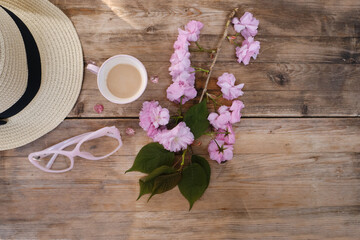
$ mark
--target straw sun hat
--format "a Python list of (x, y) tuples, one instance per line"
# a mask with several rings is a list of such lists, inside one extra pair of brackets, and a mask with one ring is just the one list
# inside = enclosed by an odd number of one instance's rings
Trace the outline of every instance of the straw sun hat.
[(77, 100), (81, 87), (83, 75), (83, 59), (81, 45), (76, 32), (71, 22), (62, 11), (46, 0), (0, 0), (0, 136), (0, 151), (19, 147), (35, 140), (52, 130), (61, 123), (71, 110)]

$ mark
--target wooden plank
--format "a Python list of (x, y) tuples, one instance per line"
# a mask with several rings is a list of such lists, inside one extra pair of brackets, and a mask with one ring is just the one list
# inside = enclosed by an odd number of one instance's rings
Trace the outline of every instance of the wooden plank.
[[(271, 209), (276, 210), (324, 207), (355, 206), (359, 204), (358, 194), (360, 193), (358, 167), (354, 168), (354, 164), (359, 164), (359, 154), (351, 153), (300, 153), (284, 154), (237, 154), (232, 161), (224, 165), (219, 165), (211, 160), (212, 176), (210, 187), (204, 196), (198, 203), (195, 211), (203, 211), (224, 209), (231, 210), (243, 210), (244, 206), (239, 201), (242, 194), (246, 199), (246, 209)], [(80, 197), (63, 211), (68, 213), (76, 211), (82, 212), (91, 207), (91, 211), (150, 211), (186, 211), (188, 206), (177, 189), (166, 194), (154, 197), (154, 201), (147, 202), (147, 198), (135, 201), (138, 195), (138, 178), (144, 174), (134, 173), (123, 174), (131, 165), (135, 156), (113, 156), (108, 159), (96, 162), (81, 160), (77, 160), (71, 174), (57, 174), (51, 175), (39, 171), (29, 163), (24, 161), (24, 157), (6, 157), (1, 169), (7, 179), (1, 182), (5, 190), (0, 194), (2, 203), (15, 208), (6, 210), (6, 206), (2, 206), (2, 214), (12, 212), (7, 217), (13, 218), (23, 216), (22, 205), (24, 200), (31, 201), (34, 208), (29, 217), (36, 212), (38, 207), (49, 205), (49, 213), (56, 213), (58, 209), (53, 208), (62, 201), (65, 206), (72, 199), (62, 199), (60, 195), (71, 196), (76, 192), (87, 195), (97, 193), (93, 198), (99, 203), (103, 198), (104, 204), (108, 201), (110, 206), (98, 205), (92, 206), (82, 206), (81, 202), (87, 201), (89, 196)], [(45, 203), (53, 198), (53, 202)], [(115, 203), (117, 198), (119, 201), (119, 205)], [(40, 195), (36, 198), (34, 194)], [(218, 198), (224, 196), (223, 200)]]
[[(261, 42), (261, 50), (256, 61), (251, 61), (257, 63), (318, 63), (357, 64), (360, 62), (359, 45), (359, 38), (350, 37), (346, 38), (312, 37), (302, 37), (270, 36), (262, 37), (260, 36), (256, 39)], [(86, 60), (102, 61), (116, 54), (127, 54), (137, 56), (141, 61), (168, 62), (173, 51), (173, 44), (178, 34), (128, 34), (112, 33), (95, 35), (92, 33), (79, 35), (81, 40)], [(221, 53), (219, 56), (219, 61), (236, 62), (235, 51), (235, 46), (228, 43), (223, 45)], [(214, 48), (220, 35), (201, 35), (199, 42), (204, 48)], [(193, 61), (209, 62), (209, 55), (202, 53), (193, 53), (191, 59)]]
[[(137, 179), (143, 175), (138, 173), (122, 174), (131, 166), (135, 153), (149, 140), (134, 120), (66, 120), (57, 129), (31, 144), (15, 150), (0, 152), (0, 238), (32, 238), (131, 239), (183, 238), (200, 239), (357, 239), (359, 234), (360, 156), (358, 152), (360, 145), (360, 122), (356, 119), (347, 118), (341, 119), (244, 119), (236, 128), (237, 141), (234, 160), (220, 166), (211, 160), (212, 174), (211, 182), (208, 190), (191, 212), (187, 212), (187, 204), (177, 189), (160, 196), (155, 196), (148, 204), (145, 198), (135, 202), (138, 192)], [(89, 161), (76, 159), (74, 169), (66, 174), (50, 174), (44, 173), (31, 166), (26, 159), (26, 155), (30, 152), (42, 149), (63, 139), (88, 131), (97, 129), (107, 125), (115, 125), (121, 129), (124, 146), (118, 153), (107, 159), (99, 161)], [(206, 154), (206, 139), (202, 139), (203, 143), (200, 147), (193, 147), (198, 154)], [(134, 127), (137, 132), (135, 136), (128, 136), (123, 134), (125, 127)], [(96, 145), (110, 146), (108, 141), (97, 141)]]
[[(330, 91), (326, 92), (310, 91), (306, 92), (300, 91), (247, 91), (245, 96), (240, 99), (245, 103), (246, 107), (243, 111), (244, 116), (249, 117), (262, 117), (281, 116), (285, 117), (292, 116), (296, 117), (303, 116), (359, 116), (360, 103), (359, 102), (359, 92), (352, 91), (340, 93)], [(98, 90), (83, 90), (75, 107), (68, 117), (138, 117), (139, 112), (144, 101), (148, 101), (155, 100), (159, 101), (160, 105), (169, 109), (173, 113), (177, 112), (178, 106), (166, 99), (166, 90), (153, 90), (147, 92), (138, 100), (133, 103), (127, 105), (121, 106), (109, 102), (101, 96)], [(103, 104), (105, 109), (103, 113), (97, 114), (93, 108), (98, 103)], [(191, 104), (199, 102), (197, 98), (186, 104), (184, 109), (187, 109)], [(209, 92), (219, 94), (219, 91), (211, 91)], [(211, 111), (213, 111), (212, 105), (209, 105)], [(229, 106), (231, 104), (225, 103)]]
[[(358, 152), (360, 145), (360, 136), (358, 133), (360, 129), (360, 121), (356, 118), (252, 118), (248, 118), (235, 125), (234, 129), (238, 140), (234, 150), (236, 154), (293, 153), (304, 153), (339, 152), (343, 153)], [(39, 139), (23, 147), (11, 150), (0, 152), (0, 157), (21, 156), (25, 157), (32, 151), (40, 150), (72, 136), (81, 134), (89, 131), (93, 131), (105, 126), (117, 126), (121, 131), (124, 143), (124, 147), (118, 153), (119, 156), (132, 156), (138, 152), (142, 146), (151, 141), (143, 130), (139, 127), (137, 119), (73, 119), (66, 120), (53, 131)], [(198, 147), (194, 147), (194, 151), (198, 154), (207, 154), (207, 144)], [(136, 129), (136, 136), (132, 137), (126, 135), (124, 131), (128, 127)], [(207, 143), (209, 139), (206, 137), (201, 140)], [(105, 146), (107, 141), (101, 141)]]
[(111, 0), (93, 1), (90, 5), (88, 1), (78, 0), (74, 1), (56, 0), (51, 0), (71, 18), (80, 33), (91, 31), (98, 34), (111, 32), (128, 33), (175, 33), (180, 24), (184, 24), (188, 21), (194, 19), (202, 21), (208, 26), (202, 31), (206, 34), (220, 34), (228, 12), (237, 7), (241, 8), (240, 12), (251, 11), (260, 21), (259, 35), (302, 36), (327, 36), (346, 37), (360, 36), (359, 23), (360, 18), (358, 12), (360, 8), (360, 4), (355, 1), (313, 1), (309, 0), (301, 1), (273, 1), (259, 0), (255, 1), (247, 0), (239, 2), (230, 0), (224, 1), (212, 1), (210, 4), (207, 0), (193, 1), (188, 0), (184, 1), (145, 1), (115, 1)]
[[(239, 83), (245, 83), (243, 100), (246, 106), (243, 112), (244, 116), (252, 117), (269, 116), (360, 116), (360, 101), (359, 97), (360, 85), (358, 78), (360, 74), (360, 68), (356, 65), (328, 64), (254, 64), (244, 67), (234, 63), (219, 62), (215, 67), (209, 86), (209, 91), (217, 95), (221, 92), (216, 83), (217, 77), (226, 72), (230, 72), (235, 75)], [(147, 89), (141, 98), (131, 104), (119, 105), (108, 102), (100, 93), (97, 88), (96, 76), (85, 70), (84, 84), (78, 101), (69, 117), (137, 117), (143, 101), (148, 100), (158, 100), (163, 107), (169, 107), (171, 111), (176, 112), (176, 107), (166, 99), (166, 89), (171, 83), (171, 77), (168, 72), (169, 63), (149, 62), (144, 62), (150, 76), (159, 75), (159, 83), (155, 84), (149, 81)], [(206, 76), (197, 73), (197, 89), (202, 89)], [(92, 108), (99, 103), (103, 104), (106, 110), (101, 114), (97, 114)], [(208, 63), (200, 62), (195, 64), (207, 69)], [(227, 101), (222, 103), (229, 104)]]
[[(182, 237), (189, 239), (235, 239), (278, 240), (297, 239), (301, 240), (316, 239), (356, 240), (359, 233), (358, 226), (358, 215), (354, 214), (359, 209), (350, 207), (345, 209), (331, 208), (318, 209), (315, 213), (306, 209), (299, 211), (283, 211), (276, 213), (264, 210), (258, 211), (252, 211), (252, 218), (248, 217), (245, 211), (231, 211), (221, 210), (209, 212), (204, 211), (194, 212), (160, 212), (156, 211), (142, 212), (111, 212), (75, 213), (64, 214), (59, 212), (55, 217), (44, 215), (41, 219), (18, 223), (10, 222), (6, 225), (11, 227), (2, 231), (4, 238), (31, 239), (156, 239), (178, 239)], [(99, 219), (94, 223), (89, 223), (93, 219)], [(218, 223), (213, 225), (211, 221)]]
[[(157, 31), (159, 27), (148, 24), (155, 21), (149, 20), (143, 21), (144, 17), (148, 18), (151, 10), (147, 10), (148, 5), (134, 8), (134, 2), (126, 3), (114, 1), (97, 2), (93, 5), (83, 1), (75, 1), (72, 5), (68, 2), (54, 1), (60, 7), (73, 19), (83, 45), (86, 60), (101, 61), (117, 53), (125, 53), (136, 56), (141, 48), (142, 61), (168, 61), (172, 51), (171, 46), (176, 38), (177, 30), (181, 23), (185, 24), (188, 19), (181, 21), (180, 16), (170, 14), (171, 22), (161, 14), (153, 14), (162, 27), (166, 22), (164, 30)], [(268, 13), (276, 18), (274, 25), (287, 27), (297, 33), (291, 35), (281, 34), (289, 31), (280, 28), (279, 33), (273, 34), (268, 33), (260, 34), (258, 38), (262, 44), (262, 52), (256, 62), (268, 62), (283, 63), (291, 62), (344, 63), (359, 63), (359, 48), (358, 44), (359, 28), (356, 24), (360, 19), (357, 13), (360, 6), (352, 5), (348, 2), (344, 2), (344, 9), (337, 6), (329, 5), (331, 14), (337, 15), (331, 11), (354, 11), (355, 13), (345, 12), (341, 14), (346, 24), (340, 22), (338, 26), (342, 33), (349, 26), (354, 25), (354, 31), (347, 35), (336, 34), (334, 38), (328, 38), (328, 35), (319, 35), (319, 28), (312, 34), (301, 37), (297, 28), (306, 29), (312, 29), (299, 23), (289, 24), (288, 19), (297, 20), (302, 23), (307, 22), (302, 19), (307, 17), (294, 17), (294, 13), (303, 14), (294, 3), (275, 4), (268, 2), (259, 2), (258, 5), (265, 4), (277, 9), (268, 9)], [(216, 29), (212, 26), (205, 27), (200, 41), (207, 47), (214, 47), (222, 28), (226, 13), (221, 9), (222, 15)], [(234, 47), (227, 43), (219, 60), (234, 61)], [(315, 4), (306, 2), (304, 8), (311, 9), (315, 11), (324, 11), (329, 16), (324, 3)], [(135, 23), (126, 17), (118, 16), (106, 7), (105, 2), (117, 10), (119, 9), (141, 23)], [(207, 56), (203, 54), (197, 54), (192, 60), (204, 61)], [(328, 23), (322, 24), (323, 31), (327, 32), (327, 25), (332, 26), (336, 20), (332, 20)], [(308, 24), (312, 26), (323, 20), (315, 20), (309, 16)], [(214, 16), (211, 12), (204, 23), (213, 23)], [(273, 12), (290, 14), (283, 20)], [(133, 13), (134, 9), (145, 12), (145, 17)], [(80, 14), (85, 16), (78, 17), (71, 12), (72, 7)], [(145, 4), (137, 1), (135, 5)], [(261, 8), (256, 7), (256, 9), (267, 9), (263, 7)], [(294, 10), (287, 11), (286, 7)], [(166, 27), (168, 23), (172, 28)], [(268, 29), (264, 25), (263, 29)], [(330, 28), (330, 32), (335, 32)]]
[[(216, 84), (217, 78), (225, 72), (233, 73), (236, 78), (238, 83), (245, 83), (244, 91), (304, 91), (324, 91), (343, 92), (360, 91), (360, 86), (358, 78), (360, 74), (360, 67), (356, 65), (328, 64), (278, 64), (274, 63), (258, 64), (253, 64), (246, 66), (241, 66), (236, 63), (218, 62), (215, 66), (211, 80), (208, 87), (211, 91), (220, 90)], [(172, 82), (168, 69), (170, 66), (170, 62), (143, 62), (148, 72), (149, 77), (155, 75), (159, 77), (159, 83), (155, 84), (149, 81), (147, 88), (148, 91), (159, 90), (165, 90)], [(85, 70), (85, 76), (82, 90), (97, 90), (96, 76)], [(196, 73), (196, 88), (202, 88), (206, 79), (206, 75), (202, 73)], [(209, 62), (194, 62), (194, 66), (208, 69), (210, 64)]]

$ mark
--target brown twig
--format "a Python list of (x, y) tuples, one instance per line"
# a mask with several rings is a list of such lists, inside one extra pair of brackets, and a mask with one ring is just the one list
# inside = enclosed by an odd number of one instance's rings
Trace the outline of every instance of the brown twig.
[(236, 8), (232, 10), (232, 11), (229, 15), (225, 26), (223, 34), (217, 45), (216, 52), (216, 54), (211, 65), (209, 69), (209, 71), (205, 85), (205, 86), (201, 95), (199, 102), (201, 102), (207, 89), (207, 88), (210, 78), (213, 68), (216, 62), (221, 49), (222, 44), (224, 39), (226, 39), (228, 31), (228, 28), (230, 24), (231, 20), (234, 16), (238, 10), (238, 8)]

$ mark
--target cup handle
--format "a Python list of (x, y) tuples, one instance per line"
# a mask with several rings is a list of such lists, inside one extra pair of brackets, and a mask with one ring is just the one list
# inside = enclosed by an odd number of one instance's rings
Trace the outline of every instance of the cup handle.
[(99, 71), (100, 68), (97, 66), (93, 64), (89, 63), (86, 67), (86, 69), (93, 73), (97, 75)]

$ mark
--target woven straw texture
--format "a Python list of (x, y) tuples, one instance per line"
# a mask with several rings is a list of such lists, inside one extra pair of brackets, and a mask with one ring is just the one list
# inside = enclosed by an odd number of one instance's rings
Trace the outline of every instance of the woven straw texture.
[[(71, 22), (62, 11), (46, 0), (0, 0), (0, 4), (13, 12), (24, 22), (31, 32), (38, 46), (41, 58), (42, 76), (41, 86), (36, 96), (28, 106), (19, 113), (9, 119), (7, 124), (0, 126), (0, 150), (5, 150), (15, 148), (31, 142), (51, 131), (63, 121), (71, 110), (77, 99), (81, 89), (83, 74), (83, 59), (81, 45), (74, 27)], [(13, 85), (19, 84), (19, 88), (24, 88), (21, 84), (21, 79), (24, 69), (19, 70), (19, 65), (14, 61), (7, 61), (6, 50), (3, 60), (3, 53), (0, 54), (0, 66), (8, 72), (12, 72), (13, 77), (19, 75), (19, 78), (11, 80), (18, 82)], [(21, 56), (24, 46), (13, 47), (19, 52), (12, 54), (17, 54)], [(0, 85), (5, 81), (0, 74)], [(9, 40), (0, 40), (0, 45)], [(10, 36), (1, 36), (0, 39), (10, 37)], [(9, 91), (13, 91), (14, 88), (8, 87)]]
[[(20, 32), (17, 26), (11, 17), (6, 12), (3, 8), (0, 8), (0, 80), (0, 94), (1, 98), (0, 103), (0, 113), (6, 110), (10, 107), (22, 96), (26, 89), (28, 73), (26, 55), (24, 43)], [(14, 71), (14, 66), (16, 66), (16, 71)]]

